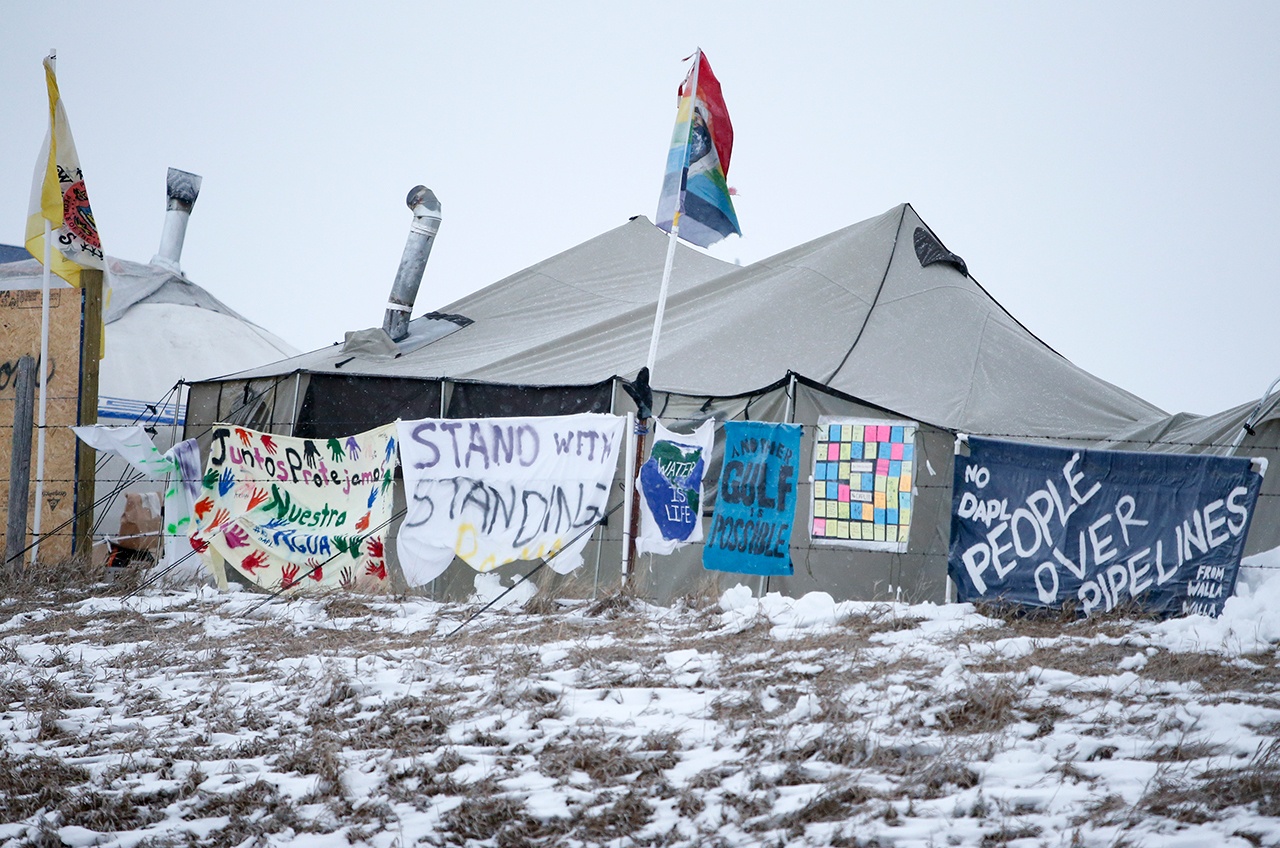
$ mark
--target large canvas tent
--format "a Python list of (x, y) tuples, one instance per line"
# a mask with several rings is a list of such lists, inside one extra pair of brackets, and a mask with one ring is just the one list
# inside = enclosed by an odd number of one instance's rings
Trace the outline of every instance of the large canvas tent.
[[(909, 205), (905, 205), (746, 267), (734, 267), (680, 246), (653, 379), (656, 413), (679, 430), (711, 417), (791, 421), (805, 425), (805, 469), (819, 415), (917, 421), (920, 470), (909, 548), (904, 554), (823, 547), (809, 544), (807, 482), (802, 480), (791, 553), (797, 573), (768, 581), (769, 587), (793, 594), (819, 588), (841, 598), (893, 593), (940, 600), (945, 580), (953, 434), (963, 432), (1090, 443), (1161, 420), (1165, 412), (1071, 364), (1028, 331), (984, 290)], [(401, 417), (454, 417), (632, 410), (622, 386), (645, 362), (668, 237), (642, 217), (413, 321), (409, 338), (396, 345), (367, 332), (339, 345), (192, 387), (187, 434), (201, 436), (214, 421), (228, 420), (275, 432), (328, 437), (357, 431)], [(640, 563), (639, 588), (660, 600), (694, 590), (704, 579), (698, 545)], [(586, 558), (591, 580), (616, 586), (621, 540), (620, 518), (598, 532)], [(454, 593), (469, 589), (474, 574), (456, 560), (434, 591)], [(720, 463), (713, 459), (710, 490)]]

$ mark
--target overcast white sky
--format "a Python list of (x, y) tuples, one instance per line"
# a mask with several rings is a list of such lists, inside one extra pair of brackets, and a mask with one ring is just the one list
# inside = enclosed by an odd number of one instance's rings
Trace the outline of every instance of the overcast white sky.
[(909, 201), (986, 288), (1035, 333), (1075, 363), (1171, 411), (1212, 412), (1256, 397), (1280, 371), (1280, 289), (1275, 280), (1280, 197), (1280, 127), (1276, 112), (1280, 65), (1280, 3), (575, 3), (372, 3), (360, 12), (313, 3), (12, 3), (4, 8), (0, 76), (0, 243), (21, 243), (33, 166), (46, 128), (41, 60), (51, 46), (104, 246), (111, 255), (146, 262), (156, 251), (163, 225), (165, 169), (172, 165), (204, 176), (181, 263), (189, 276), (244, 314), (304, 350), (339, 341), (344, 330), (379, 324), (411, 219), (403, 197), (416, 182), (435, 189), (445, 217), (418, 300), (419, 315), (655, 208), (685, 55), (701, 44), (721, 81), (737, 134), (730, 176), (745, 236), (712, 248), (714, 256), (749, 263)]

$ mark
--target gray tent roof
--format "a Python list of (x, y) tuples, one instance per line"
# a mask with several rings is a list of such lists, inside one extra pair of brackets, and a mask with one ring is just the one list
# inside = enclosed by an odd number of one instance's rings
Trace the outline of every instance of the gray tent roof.
[[(740, 269), (680, 246), (652, 384), (658, 389), (692, 395), (729, 396), (758, 390), (796, 373), (846, 394), (935, 425), (976, 433), (1097, 439), (1166, 415), (1160, 409), (1074, 366), (1023, 327), (968, 275), (960, 258), (948, 253), (909, 204)], [(667, 236), (643, 218), (629, 223), (445, 307), (442, 312), (459, 314), (475, 322), (392, 360), (354, 357), (337, 346), (234, 376), (239, 379), (302, 371), (468, 380), (527, 385), (583, 385), (635, 374), (646, 359)]]
[(1098, 437), (1165, 414), (1159, 408), (1073, 365), (1020, 324), (968, 274), (961, 259), (948, 252), (911, 206), (905, 203), (877, 217), (853, 225), (734, 272), (668, 303), (670, 334), (666, 328), (655, 383), (688, 393), (731, 392), (765, 384), (790, 370), (858, 398), (936, 425), (969, 432), (1020, 436)]
[[(1216, 455), (1232, 455), (1232, 447), (1238, 437), (1242, 440), (1234, 454), (1241, 456), (1255, 455), (1262, 449), (1274, 450), (1280, 442), (1280, 393), (1274, 393), (1261, 400), (1249, 401), (1214, 414), (1200, 415), (1185, 412), (1161, 417), (1136, 424), (1132, 428), (1111, 434), (1097, 443), (1095, 447), (1117, 450), (1146, 450), (1176, 453), (1204, 453)], [(1247, 421), (1254, 432), (1244, 431), (1243, 426)]]
[[(650, 330), (669, 238), (641, 216), (625, 224), (460, 299), (436, 312), (413, 320), (401, 356), (365, 355), (335, 345), (232, 376), (237, 379), (277, 376), (299, 370), (306, 372), (483, 381), (540, 385), (588, 385), (636, 371), (646, 361), (649, 338), (646, 328), (642, 349), (603, 344), (584, 350), (578, 340), (608, 333), (623, 315), (647, 313)], [(670, 291), (677, 294), (736, 267), (680, 244)]]

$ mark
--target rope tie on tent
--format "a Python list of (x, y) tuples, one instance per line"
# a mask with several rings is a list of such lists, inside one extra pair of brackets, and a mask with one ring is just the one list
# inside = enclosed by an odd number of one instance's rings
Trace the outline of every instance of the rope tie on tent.
[(905, 220), (906, 205), (902, 210), (898, 226), (881, 279), (871, 303), (868, 307), (862, 323), (852, 343), (841, 360), (839, 364), (823, 382), (829, 384), (834, 378), (841, 371), (856, 347), (867, 327), (885, 286), (888, 274), (892, 266), (902, 228)]

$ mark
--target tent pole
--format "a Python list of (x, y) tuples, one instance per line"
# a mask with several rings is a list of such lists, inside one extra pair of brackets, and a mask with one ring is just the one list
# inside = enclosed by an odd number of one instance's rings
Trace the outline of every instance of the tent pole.
[[(676, 250), (689, 169), (689, 144), (693, 130), (693, 114), (696, 108), (701, 52), (700, 48), (695, 52), (690, 86), (685, 94), (690, 100), (689, 134), (685, 139), (684, 159), (676, 205), (674, 212), (655, 315), (650, 345), (646, 361), (650, 388), (654, 385), (653, 377), (659, 340)], [(640, 516), (639, 500), (635, 495), (635, 473), (642, 463), (645, 438), (649, 417), (638, 417), (635, 424), (636, 440), (632, 464), (627, 473), (626, 490), (630, 503), (627, 535), (628, 539), (624, 562), (624, 587), (630, 584), (636, 558), (635, 542), (639, 532)]]
[[(629, 521), (624, 531), (622, 573), (624, 590), (630, 585), (635, 552), (635, 522)], [(634, 480), (636, 472), (636, 453), (640, 448), (628, 451), (625, 469), (624, 512), (633, 516), (633, 509), (637, 504), (634, 491)], [(631, 439), (635, 441), (642, 446), (642, 440), (637, 437), (637, 419), (634, 413), (628, 412), (626, 418), (626, 425), (628, 437), (628, 448), (632, 447)]]
[[(604, 521), (597, 526), (597, 532), (595, 536), (596, 548), (595, 567), (594, 571), (592, 599), (596, 599), (598, 594), (599, 576), (601, 557), (605, 536)], [(609, 415), (614, 415), (616, 407), (617, 377), (611, 380)]]
[[(795, 402), (796, 378), (794, 373), (790, 373), (786, 390), (784, 421), (789, 424), (794, 423), (795, 411)], [(771, 579), (770, 575), (762, 575), (759, 594), (762, 598), (767, 594)]]
[(1240, 427), (1230, 447), (1225, 456), (1234, 456), (1236, 451), (1242, 443), (1247, 434), (1253, 434), (1253, 426), (1261, 416), (1262, 410), (1267, 400), (1280, 382), (1280, 377), (1276, 377), (1268, 387)]
[(674, 260), (687, 183), (689, 162), (689, 142), (692, 135), (694, 122), (693, 118), (697, 102), (698, 82), (701, 60), (701, 52), (700, 48), (694, 53), (691, 86), (685, 94), (690, 100), (689, 136), (685, 137), (685, 147), (681, 177), (669, 238), (668, 250), (666, 256), (655, 317), (655, 321), (647, 360), (651, 386), (660, 333)]
[(295, 372), (295, 387), (291, 411), (290, 430), (289, 436), (296, 436), (296, 422), (300, 411), (298, 406), (300, 391), (301, 370)]
[(651, 375), (651, 384), (661, 330), (669, 288), (678, 238), (680, 211), (677, 210), (670, 234), (668, 246), (657, 304), (653, 329), (646, 363)]
[[(635, 497), (635, 471), (644, 461), (643, 453), (649, 418), (639, 416), (634, 423), (635, 439), (634, 449), (628, 457), (629, 469), (625, 483), (629, 505), (625, 512), (629, 515), (624, 556), (624, 587), (630, 584), (636, 558), (635, 543), (639, 533), (640, 513), (639, 499)], [(654, 367), (678, 238), (680, 210), (678, 205), (673, 221), (655, 315), (655, 319), (647, 359), (647, 366), (652, 387)]]
[[(439, 419), (445, 420), (446, 400), (446, 393), (447, 381), (441, 378), (440, 385)], [(432, 579), (429, 589), (431, 600), (436, 601), (436, 588), (437, 578)], [(405, 495), (407, 503), (408, 496), (407, 487)]]

